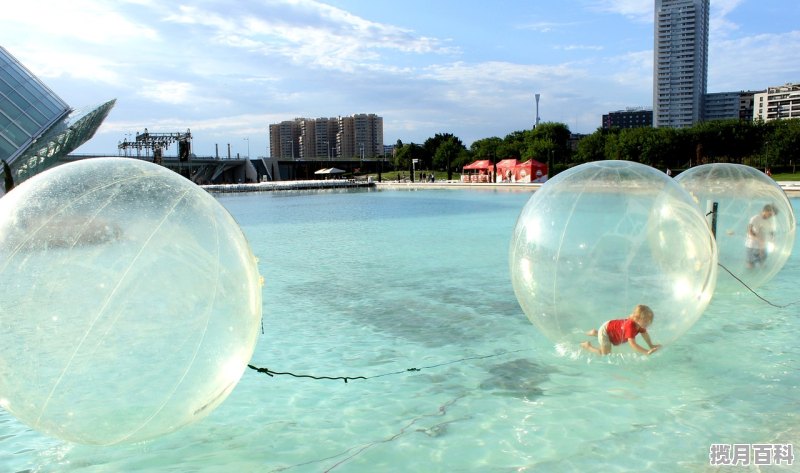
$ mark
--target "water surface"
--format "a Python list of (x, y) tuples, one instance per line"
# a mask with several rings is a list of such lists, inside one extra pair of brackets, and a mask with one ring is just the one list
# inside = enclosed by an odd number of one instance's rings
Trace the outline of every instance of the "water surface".
[[(372, 377), (348, 382), (267, 376), (248, 369), (230, 397), (208, 418), (170, 435), (143, 443), (103, 448), (68, 444), (40, 435), (0, 410), (0, 470), (5, 471), (75, 472), (362, 471), (721, 471), (709, 466), (709, 445), (768, 443), (800, 445), (800, 361), (798, 307), (774, 308), (747, 292), (715, 297), (702, 319), (677, 342), (648, 359), (628, 353), (600, 359), (555, 347), (526, 319), (515, 298), (508, 273), (508, 246), (515, 220), (530, 195), (526, 192), (441, 190), (280, 193), (224, 195), (218, 197), (240, 223), (258, 257), (264, 279), (264, 328), (251, 363), (276, 371), (323, 376)], [(796, 252), (773, 281), (758, 290), (763, 297), (780, 305), (799, 300), (800, 267)], [(602, 319), (625, 314), (598, 314)]]

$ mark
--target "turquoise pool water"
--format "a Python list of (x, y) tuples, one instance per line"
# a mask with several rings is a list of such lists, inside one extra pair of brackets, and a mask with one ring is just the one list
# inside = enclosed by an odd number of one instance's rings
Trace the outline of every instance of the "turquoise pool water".
[[(717, 468), (708, 464), (711, 444), (776, 444), (800, 447), (800, 345), (797, 341), (799, 304), (777, 309), (747, 292), (715, 297), (699, 322), (676, 343), (648, 359), (628, 353), (599, 359), (554, 346), (526, 319), (515, 298), (508, 273), (508, 243), (518, 214), (530, 195), (526, 192), (442, 190), (240, 194), (218, 197), (241, 225), (258, 257), (264, 285), (264, 328), (251, 363), (273, 370), (320, 376), (373, 377), (347, 382), (264, 375), (248, 369), (230, 397), (210, 416), (171, 435), (136, 444), (102, 448), (68, 444), (42, 436), (0, 410), (0, 471), (150, 472), (389, 471), (756, 471), (755, 465)], [(795, 251), (782, 271), (758, 293), (779, 306), (799, 300), (800, 258)], [(768, 471), (797, 469), (800, 458), (792, 466), (770, 466)]]

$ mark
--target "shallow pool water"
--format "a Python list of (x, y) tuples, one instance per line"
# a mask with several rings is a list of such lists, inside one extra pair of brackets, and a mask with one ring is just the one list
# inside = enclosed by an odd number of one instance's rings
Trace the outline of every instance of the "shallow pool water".
[[(137, 444), (108, 447), (73, 445), (42, 436), (0, 410), (0, 471), (81, 472), (358, 471), (756, 471), (756, 466), (720, 468), (709, 465), (711, 444), (779, 444), (800, 447), (800, 348), (795, 335), (800, 328), (799, 305), (773, 307), (747, 291), (715, 297), (699, 322), (678, 341), (648, 359), (623, 350), (605, 360), (575, 352), (574, 347), (554, 346), (528, 321), (515, 299), (509, 276), (508, 245), (517, 216), (529, 197), (529, 192), (434, 190), (238, 194), (219, 197), (243, 228), (257, 256), (264, 279), (264, 328), (251, 363), (274, 371), (333, 377), (368, 377), (349, 381), (270, 376), (248, 369), (230, 397), (206, 419), (170, 435)], [(795, 251), (782, 271), (757, 293), (776, 305), (799, 301), (800, 258)], [(794, 465), (769, 468), (789, 471), (800, 465), (800, 457)], [(598, 314), (598, 321), (624, 314)]]

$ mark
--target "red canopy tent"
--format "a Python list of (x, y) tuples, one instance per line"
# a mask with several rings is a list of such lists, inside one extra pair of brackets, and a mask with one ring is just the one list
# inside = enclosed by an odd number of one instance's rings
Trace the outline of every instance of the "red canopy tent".
[(516, 167), (520, 162), (516, 159), (505, 159), (498, 162), (496, 166), (497, 172), (497, 182), (513, 182), (513, 179)]
[(488, 160), (478, 160), (463, 167), (462, 182), (490, 182), (490, 177), (494, 170), (494, 165)]
[(514, 182), (546, 182), (548, 173), (547, 165), (530, 158), (529, 160), (523, 163), (517, 164), (514, 171)]

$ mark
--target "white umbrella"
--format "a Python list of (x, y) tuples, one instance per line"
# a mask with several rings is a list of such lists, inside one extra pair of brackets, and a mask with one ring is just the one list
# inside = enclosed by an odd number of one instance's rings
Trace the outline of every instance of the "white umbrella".
[(332, 168), (324, 168), (317, 171), (316, 170), (314, 174), (339, 174), (347, 172), (345, 171), (334, 167)]

